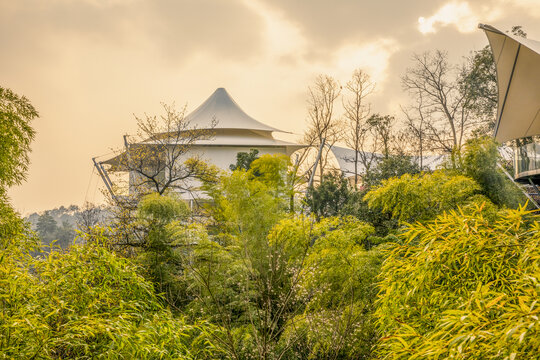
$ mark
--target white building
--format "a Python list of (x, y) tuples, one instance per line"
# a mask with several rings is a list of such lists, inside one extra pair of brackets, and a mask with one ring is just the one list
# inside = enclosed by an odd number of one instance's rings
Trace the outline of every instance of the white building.
[(304, 146), (273, 138), (273, 132), (286, 132), (259, 122), (244, 112), (224, 88), (219, 88), (203, 103), (185, 118), (190, 124), (200, 129), (211, 129), (212, 118), (218, 121), (212, 132), (214, 136), (210, 139), (198, 141), (190, 150), (191, 154), (197, 154), (206, 159), (211, 163), (223, 169), (229, 169), (229, 165), (236, 162), (236, 153), (241, 152), (248, 152), (252, 149), (257, 149), (261, 155), (281, 153), (289, 156), (295, 151)]
[[(181, 161), (196, 156), (224, 170), (228, 170), (230, 165), (236, 163), (236, 156), (238, 152), (248, 152), (253, 149), (258, 150), (259, 155), (270, 154), (284, 154), (289, 156), (295, 151), (304, 147), (301, 145), (276, 139), (272, 136), (274, 132), (286, 132), (259, 122), (243, 111), (224, 88), (218, 88), (207, 100), (185, 118), (190, 127), (200, 130), (207, 130), (211, 131), (212, 136), (206, 139), (200, 139), (191, 144), (188, 151), (182, 155)], [(123, 160), (127, 156), (125, 152), (117, 156), (96, 164), (108, 188), (112, 187), (106, 169), (103, 165), (109, 165), (108, 171), (123, 172), (128, 171), (121, 165)], [(152, 142), (150, 139), (129, 146), (151, 146)], [(130, 190), (138, 177), (134, 174), (130, 173)], [(191, 197), (187, 193), (185, 197)]]
[[(338, 162), (340, 169), (346, 178), (354, 177), (355, 173), (355, 150), (348, 148), (333, 145), (331, 149)], [(366, 170), (364, 164), (361, 160), (363, 156), (370, 164), (371, 162), (372, 169), (376, 167), (378, 162), (383, 158), (383, 154), (375, 153), (365, 152), (358, 155), (357, 174), (360, 175), (364, 174)], [(422, 169), (436, 170), (445, 160), (445, 155), (427, 155), (422, 157)], [(410, 159), (415, 163), (420, 165), (420, 156), (414, 156)]]

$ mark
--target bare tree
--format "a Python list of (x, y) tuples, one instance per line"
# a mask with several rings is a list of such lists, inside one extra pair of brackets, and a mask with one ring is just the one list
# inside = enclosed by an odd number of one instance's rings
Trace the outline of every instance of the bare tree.
[(433, 53), (427, 52), (421, 55), (415, 54), (413, 58), (414, 66), (408, 69), (406, 74), (402, 79), (403, 88), (414, 97), (422, 96), (420, 111), (425, 115), (429, 115), (430, 122), (426, 121), (426, 140), (431, 150), (448, 152), (459, 151), (468, 136), (486, 120), (475, 117), (470, 103), (471, 97), (459, 84), (459, 69), (449, 63), (445, 52), (437, 51)]
[(387, 115), (374, 114), (368, 118), (367, 122), (370, 127), (371, 132), (376, 139), (378, 139), (379, 146), (379, 150), (384, 158), (388, 158), (392, 152), (400, 151), (400, 145), (395, 143), (396, 135), (394, 128), (395, 123), (395, 119), (393, 116)]
[(316, 79), (313, 85), (309, 87), (308, 108), (308, 128), (305, 133), (304, 140), (306, 144), (317, 149), (322, 143), (324, 138), (328, 146), (324, 149), (320, 160), (319, 169), (319, 174), (321, 178), (324, 172), (328, 159), (329, 148), (339, 139), (342, 129), (340, 121), (335, 118), (334, 110), (335, 102), (339, 97), (341, 92), (341, 88), (338, 82), (328, 75), (319, 75)]
[(166, 114), (159, 116), (152, 116), (136, 117), (138, 128), (138, 134), (130, 144), (126, 135), (125, 140), (125, 149), (118, 158), (118, 170), (128, 171), (130, 175), (130, 186), (137, 192), (142, 194), (152, 191), (162, 194), (169, 189), (173, 189), (177, 191), (191, 191), (194, 185), (194, 179), (211, 173), (208, 166), (196, 155), (187, 156), (189, 151), (197, 141), (209, 139), (213, 136), (213, 129), (217, 123), (214, 118), (209, 127), (204, 129), (193, 126), (185, 117), (185, 106), (179, 111), (175, 110), (173, 106), (162, 104)]
[(347, 145), (355, 151), (354, 160), (354, 176), (355, 188), (358, 184), (358, 163), (360, 160), (368, 172), (374, 159), (371, 153), (366, 154), (366, 149), (370, 125), (367, 122), (370, 111), (370, 105), (365, 103), (365, 98), (373, 92), (375, 86), (370, 80), (369, 75), (357, 68), (353, 73), (352, 78), (345, 87), (349, 95), (349, 99), (345, 100), (343, 104), (347, 124), (347, 128), (345, 140)]
[(103, 207), (87, 202), (83, 206), (76, 216), (76, 220), (77, 228), (81, 231), (85, 233), (89, 233), (92, 228), (97, 225), (101, 223), (104, 219), (104, 215), (105, 211)]
[(106, 207), (87, 202), (85, 202), (81, 209), (76, 214), (75, 219), (80, 238), (87, 242), (95, 242), (101, 230), (99, 228), (101, 225), (103, 228), (110, 219), (110, 212)]
[(412, 156), (418, 159), (419, 168), (423, 169), (423, 159), (425, 151), (427, 134), (426, 133), (426, 128), (431, 119), (431, 115), (429, 111), (424, 108), (423, 96), (420, 90), (415, 98), (416, 103), (408, 108), (401, 107), (406, 119), (404, 131), (411, 149)]

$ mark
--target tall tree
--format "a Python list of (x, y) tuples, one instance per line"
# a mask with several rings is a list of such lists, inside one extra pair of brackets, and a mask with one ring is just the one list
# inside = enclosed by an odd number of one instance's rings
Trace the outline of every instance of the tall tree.
[[(485, 120), (484, 127), (479, 129), (481, 135), (488, 135), (493, 129), (496, 119), (498, 99), (497, 73), (493, 55), (489, 45), (480, 50), (472, 52), (470, 56), (467, 57), (459, 75), (459, 83), (461, 92), (468, 95), (468, 103), (475, 116)], [(521, 26), (513, 26), (511, 29), (512, 34), (521, 37), (526, 38), (527, 35)]]
[(378, 140), (379, 145), (380, 143), (379, 150), (386, 160), (391, 154), (392, 150), (398, 150), (400, 145), (395, 142), (396, 136), (394, 129), (395, 117), (387, 115), (373, 114), (367, 121), (368, 125), (371, 127), (371, 131), (374, 137)]
[(485, 129), (481, 129), (483, 133), (487, 134), (492, 130), (495, 123), (498, 99), (497, 77), (495, 65), (490, 47), (487, 46), (480, 50), (473, 52), (466, 60), (459, 77), (459, 84), (462, 92), (468, 96), (468, 102), (469, 107), (477, 117), (485, 119)]
[(430, 150), (448, 152), (459, 151), (467, 137), (476, 129), (485, 124), (486, 120), (475, 116), (472, 106), (471, 86), (460, 86), (459, 68), (449, 63), (447, 53), (438, 50), (434, 52), (427, 52), (421, 55), (415, 54), (413, 58), (414, 66), (408, 69), (406, 74), (402, 79), (403, 88), (413, 97), (421, 96), (422, 106), (418, 108), (425, 116), (429, 116), (431, 121), (426, 123), (427, 142)]
[(28, 225), (12, 207), (7, 196), (7, 187), (22, 183), (26, 177), (29, 161), (30, 144), (36, 134), (31, 125), (32, 120), (38, 117), (38, 113), (26, 97), (17, 95), (9, 89), (0, 87), (0, 251), (5, 254), (11, 251), (18, 251), (22, 248), (26, 249), (34, 246), (36, 241)]
[(36, 134), (31, 125), (31, 121), (38, 117), (38, 112), (30, 103), (26, 97), (17, 95), (9, 89), (0, 87), (0, 187), (5, 187), (20, 184), (25, 178), (29, 163), (30, 144)]
[(407, 139), (413, 158), (417, 159), (417, 162), (421, 170), (423, 167), (423, 159), (426, 148), (426, 139), (427, 135), (426, 130), (428, 125), (431, 121), (431, 116), (430, 112), (424, 110), (424, 102), (422, 92), (418, 91), (416, 96), (414, 98), (414, 105), (407, 107), (400, 107), (405, 117), (405, 127), (404, 135)]
[(315, 80), (314, 84), (309, 87), (308, 106), (308, 128), (306, 131), (304, 139), (305, 143), (317, 149), (322, 143), (324, 138), (328, 146), (323, 150), (319, 165), (319, 176), (322, 178), (328, 159), (329, 148), (339, 139), (342, 129), (340, 121), (336, 118), (334, 108), (335, 104), (341, 93), (341, 87), (337, 81), (328, 75), (319, 75)]
[(306, 195), (304, 200), (309, 207), (311, 212), (315, 215), (316, 219), (319, 220), (324, 217), (338, 216), (341, 210), (351, 196), (351, 191), (348, 180), (343, 177), (343, 175), (334, 173), (329, 173), (324, 175), (321, 181), (317, 187), (308, 188)]
[(51, 212), (47, 211), (41, 215), (38, 220), (36, 229), (39, 235), (41, 240), (44, 245), (49, 245), (52, 241), (56, 239), (57, 232), (58, 230), (58, 226), (56, 221), (50, 213)]
[[(366, 153), (367, 148), (369, 141), (368, 137), (370, 126), (367, 121), (370, 111), (370, 105), (366, 103), (366, 97), (370, 95), (373, 91), (375, 86), (371, 81), (368, 74), (357, 68), (353, 73), (352, 78), (345, 86), (348, 96), (343, 105), (345, 112), (345, 116), (347, 123), (347, 129), (345, 132), (345, 141), (349, 147), (355, 150), (354, 161), (354, 183), (356, 188), (358, 184), (358, 164), (360, 160), (367, 172), (368, 171), (374, 159), (371, 152)], [(377, 146), (372, 141), (370, 146)]]

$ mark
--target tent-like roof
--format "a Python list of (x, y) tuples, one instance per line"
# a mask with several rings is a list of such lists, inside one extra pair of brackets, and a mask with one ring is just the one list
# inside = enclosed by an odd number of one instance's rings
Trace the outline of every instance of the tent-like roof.
[(505, 33), (489, 25), (480, 24), (479, 27), (485, 31), (491, 47), (497, 71), (497, 81), (499, 90), (497, 119), (494, 136), (498, 140), (502, 142), (514, 139), (536, 135), (540, 135), (540, 42)]
[[(272, 135), (273, 131), (286, 132), (281, 130), (268, 126), (254, 119), (245, 113), (231, 97), (224, 88), (218, 88), (205, 102), (185, 118), (191, 128), (209, 130), (208, 137), (203, 136), (199, 139), (190, 143), (194, 150), (200, 151), (200, 148), (231, 147), (250, 148), (273, 148), (277, 150), (284, 149), (286, 154), (290, 156), (295, 151), (306, 146), (276, 139)], [(129, 146), (153, 146), (167, 144), (173, 145), (175, 137), (171, 140), (162, 136), (159, 141), (154, 138), (150, 138), (138, 143), (133, 143)], [(119, 168), (120, 164), (126, 157), (127, 153), (123, 152), (111, 158), (100, 162)]]
[[(341, 171), (344, 173), (345, 177), (354, 176), (355, 172), (354, 170), (355, 154), (355, 150), (348, 148), (341, 147), (333, 145), (331, 149), (337, 160)], [(423, 167), (432, 170), (436, 170), (437, 168), (445, 159), (445, 155), (426, 155), (422, 157)], [(383, 155), (379, 153), (364, 152), (364, 157), (373, 159), (373, 167), (383, 158)], [(359, 156), (359, 160), (357, 166), (358, 175), (364, 173), (366, 169), (363, 163), (361, 162)], [(420, 157), (412, 156), (410, 159), (420, 165)]]
[[(338, 162), (340, 169), (346, 177), (355, 175), (354, 165), (355, 161), (355, 152), (353, 149), (341, 147), (334, 145), (331, 148), (331, 149)], [(365, 157), (373, 160), (374, 166), (383, 155), (376, 153), (365, 152)], [(357, 164), (357, 168), (358, 174), (363, 174), (366, 170), (363, 163), (359, 160)]]
[(200, 129), (206, 129), (210, 128), (214, 118), (217, 123), (214, 129), (244, 129), (249, 130), (286, 132), (275, 128), (271, 127), (258, 121), (246, 114), (232, 98), (224, 88), (218, 88), (207, 100), (191, 113), (186, 116), (186, 120), (193, 126)]

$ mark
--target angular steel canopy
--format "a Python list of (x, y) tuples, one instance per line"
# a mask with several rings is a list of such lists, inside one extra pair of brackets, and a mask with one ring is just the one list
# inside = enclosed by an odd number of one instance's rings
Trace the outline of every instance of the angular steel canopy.
[(489, 41), (496, 66), (498, 89), (499, 89), (497, 119), (494, 134), (495, 138), (501, 142), (540, 134), (540, 42), (505, 33), (489, 25), (479, 24), (479, 28), (484, 30)]

